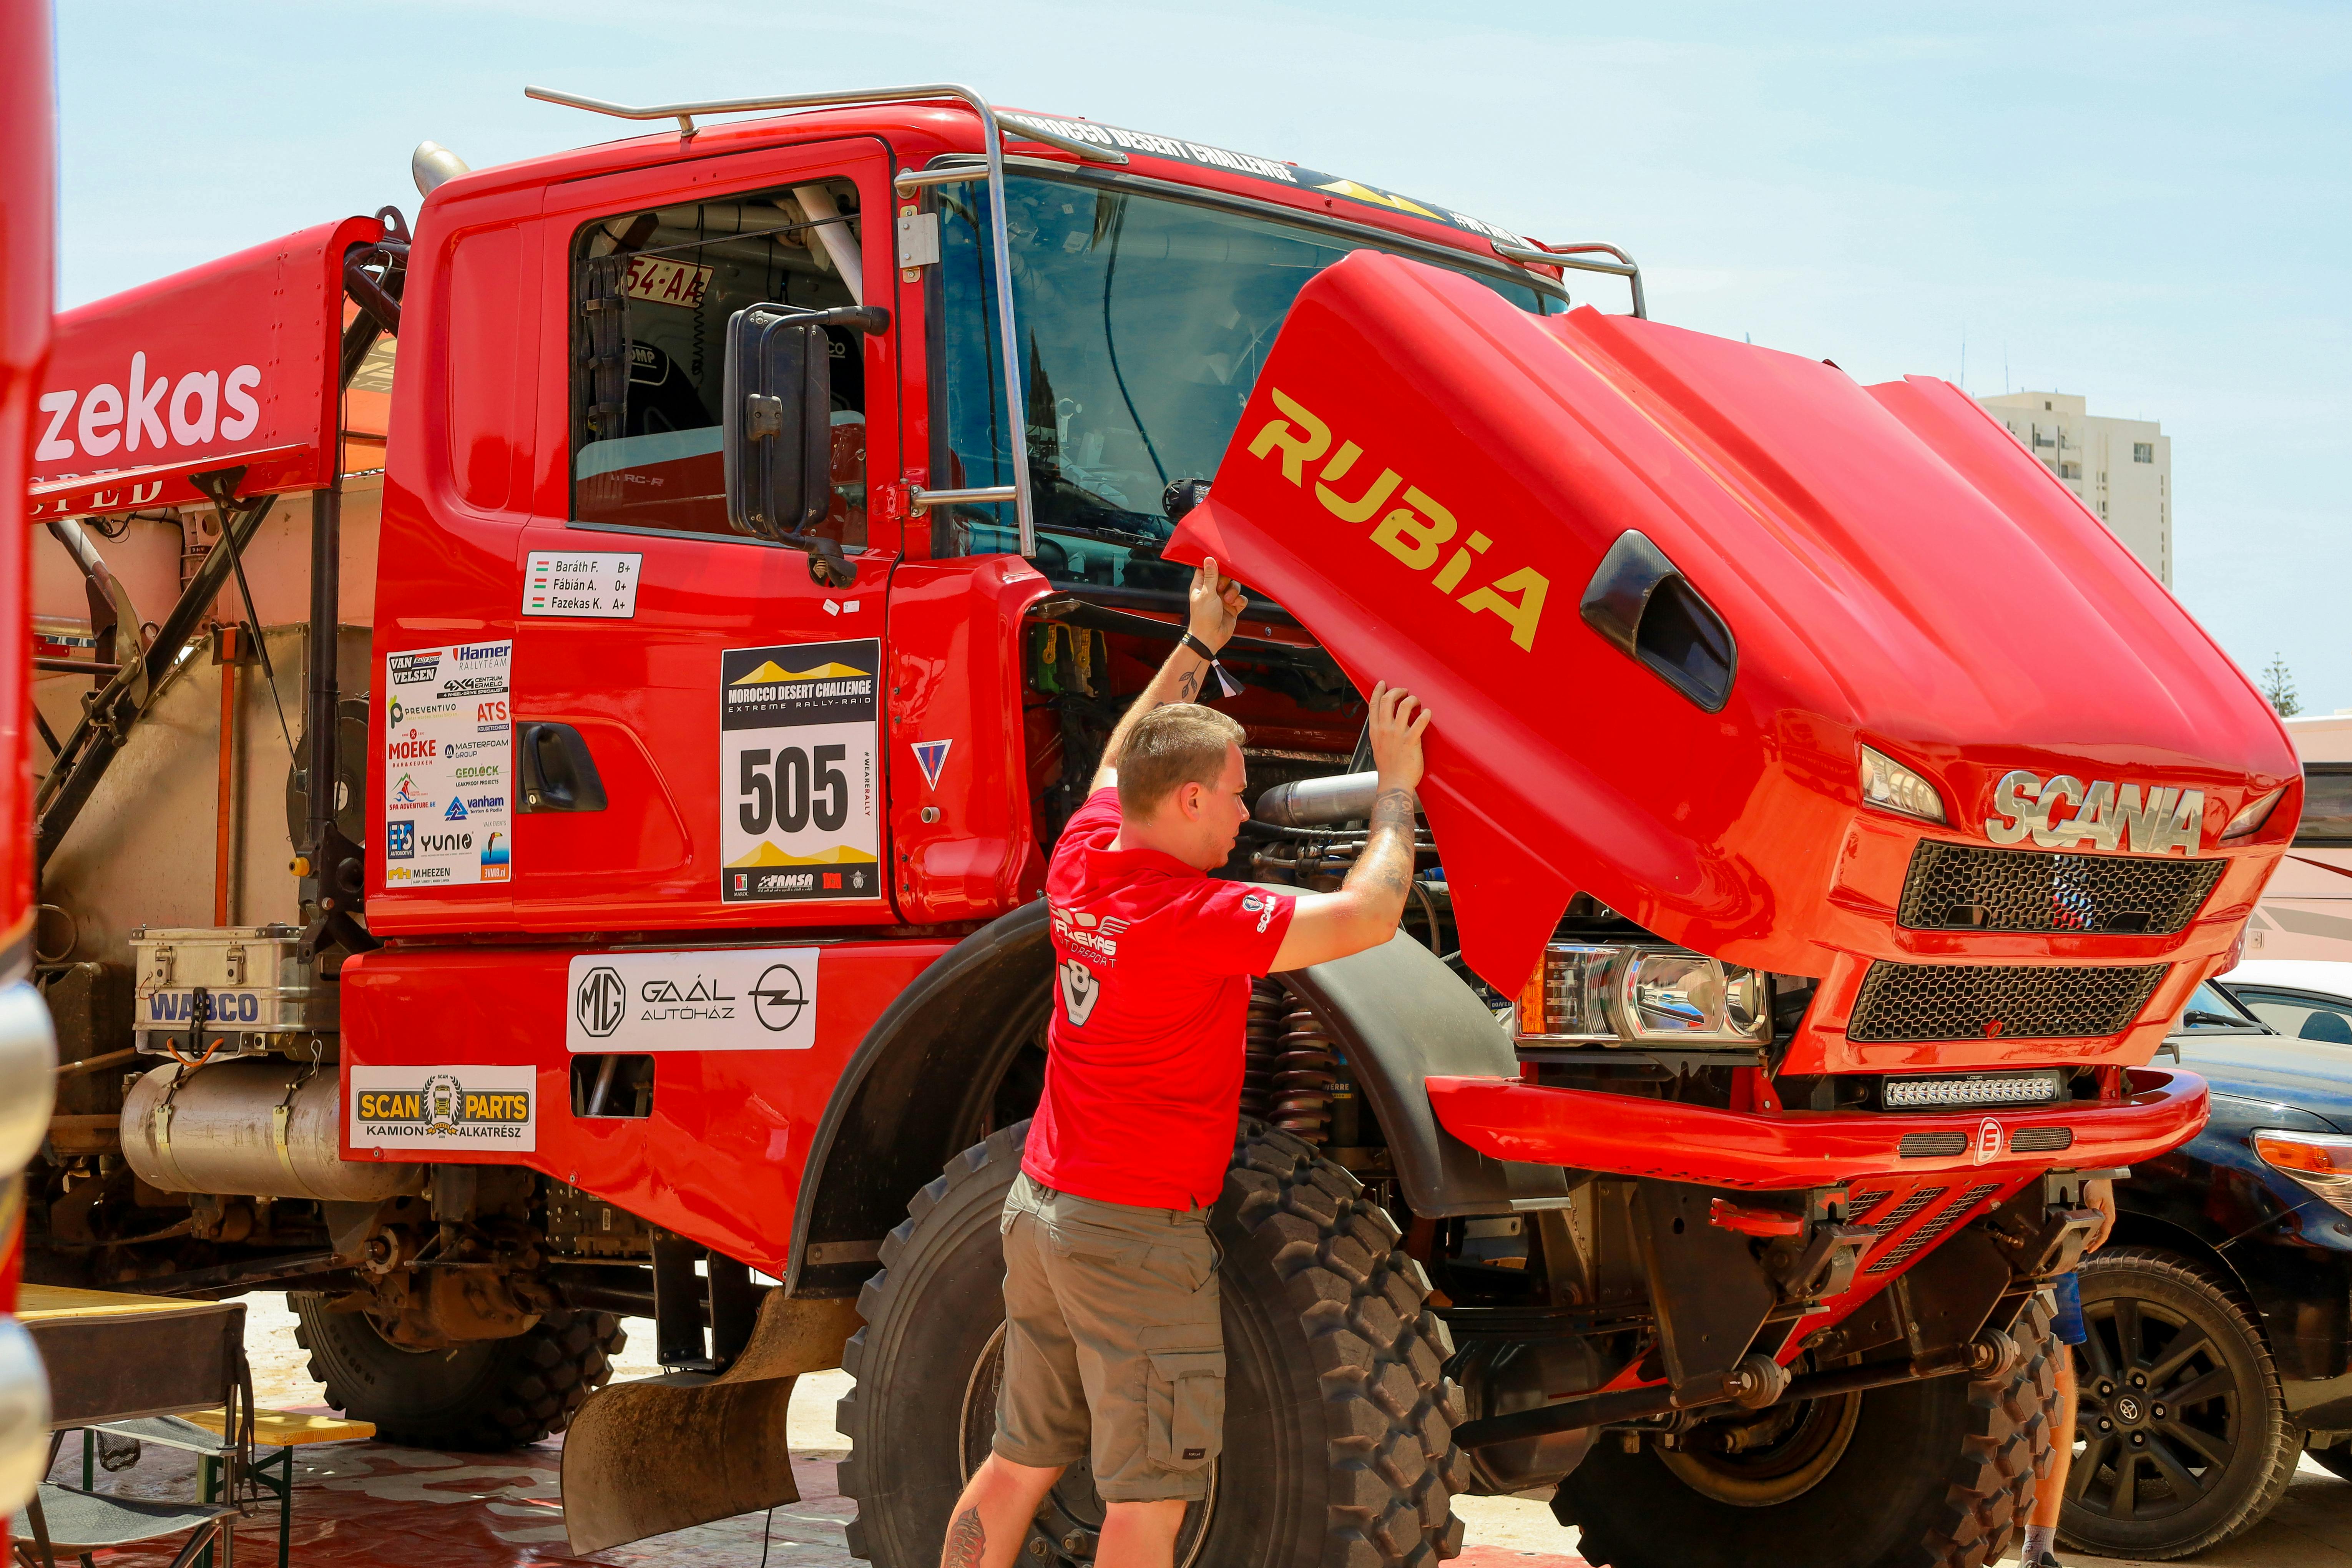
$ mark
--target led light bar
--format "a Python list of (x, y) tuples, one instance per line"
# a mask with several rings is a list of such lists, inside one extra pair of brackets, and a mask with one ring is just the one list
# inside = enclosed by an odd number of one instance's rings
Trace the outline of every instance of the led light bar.
[(1885, 1079), (1882, 1088), (1883, 1105), (1889, 1110), (1927, 1110), (2004, 1106), (2033, 1106), (2057, 1103), (2063, 1091), (2063, 1069), (2053, 1068), (2015, 1073), (1958, 1075)]

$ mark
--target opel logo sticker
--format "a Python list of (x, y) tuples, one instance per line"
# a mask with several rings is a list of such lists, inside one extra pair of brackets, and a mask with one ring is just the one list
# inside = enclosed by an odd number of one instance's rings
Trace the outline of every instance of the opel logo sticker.
[(806, 1005), (805, 994), (798, 973), (787, 963), (771, 963), (750, 991), (754, 1016), (762, 1026), (772, 1032), (787, 1032), (797, 1023)]
[(574, 1004), (576, 1016), (586, 1035), (599, 1038), (612, 1035), (625, 1019), (627, 989), (614, 968), (599, 965), (583, 975), (576, 987)]

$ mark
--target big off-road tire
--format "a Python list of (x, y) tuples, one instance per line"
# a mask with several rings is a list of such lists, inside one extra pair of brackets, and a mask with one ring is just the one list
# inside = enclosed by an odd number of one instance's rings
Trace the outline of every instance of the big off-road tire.
[[(1211, 1229), (1223, 1255), (1219, 1279), (1228, 1368), (1224, 1444), (1208, 1502), (1190, 1509), (1176, 1548), (1179, 1568), (1428, 1568), (1458, 1552), (1462, 1531), (1449, 1505), (1467, 1469), (1450, 1436), (1461, 1415), (1455, 1390), (1441, 1372), (1451, 1341), (1426, 1306), (1427, 1279), (1400, 1249), (1398, 1231), (1351, 1176), (1290, 1135), (1244, 1121)], [(866, 1283), (858, 1306), (866, 1324), (849, 1342), (842, 1364), (857, 1381), (838, 1405), (836, 1426), (853, 1443), (839, 1484), (859, 1509), (847, 1534), (851, 1552), (888, 1568), (934, 1568), (953, 1500), (992, 1434), (1003, 1318), (999, 1210), (1020, 1163), (1025, 1121), (964, 1152), (919, 1194), (881, 1248), (882, 1271)], [(1083, 1464), (1065, 1476), (1017, 1560), (1037, 1568), (1091, 1563), (1101, 1510)]]
[(457, 1451), (499, 1451), (524, 1447), (562, 1429), (588, 1394), (610, 1381), (612, 1358), (627, 1338), (614, 1314), (587, 1311), (551, 1310), (524, 1334), (428, 1352), (411, 1352), (384, 1340), (362, 1312), (329, 1312), (327, 1295), (289, 1291), (288, 1298), (298, 1317), (297, 1342), (310, 1352), (310, 1374), (326, 1385), (326, 1403), (353, 1417), (373, 1423), (382, 1440)]
[(2084, 1262), (2080, 1275), (2089, 1341), (2074, 1354), (2079, 1387), (2076, 1457), (2059, 1527), (2062, 1542), (2090, 1553), (2168, 1561), (2202, 1552), (2260, 1522), (2283, 1495), (2297, 1466), (2303, 1439), (2286, 1410), (2282, 1385), (2252, 1308), (2224, 1276), (2200, 1264), (2159, 1249), (2130, 1246), (2102, 1252)]
[(1799, 1568), (1987, 1568), (2000, 1558), (2031, 1511), (2036, 1483), (2051, 1466), (2049, 1444), (2057, 1413), (2057, 1354), (2049, 1310), (2037, 1294), (2013, 1329), (2024, 1355), (2012, 1373), (1993, 1380), (1935, 1379), (1807, 1404), (1784, 1416), (1791, 1422), (1783, 1441), (1724, 1460), (1644, 1449), (1630, 1454), (1606, 1434), (1553, 1500), (1556, 1515), (1583, 1530), (1579, 1551), (1596, 1568), (1750, 1568), (1766, 1563)]

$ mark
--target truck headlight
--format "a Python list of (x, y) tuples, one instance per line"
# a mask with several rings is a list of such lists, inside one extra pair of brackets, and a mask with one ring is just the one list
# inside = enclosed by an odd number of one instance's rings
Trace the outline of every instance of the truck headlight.
[(2259, 1129), (2252, 1135), (2255, 1152), (2274, 1169), (2279, 1170), (2338, 1209), (2352, 1214), (2352, 1136)]
[(1864, 744), (1860, 749), (1860, 783), (1863, 804), (1875, 808), (1943, 825), (1948, 821), (1939, 793), (1928, 779)]
[(1519, 998), (1517, 1032), (1521, 1037), (1565, 1041), (1754, 1045), (1769, 1038), (1769, 989), (1761, 973), (1685, 950), (1661, 946), (1553, 943)]

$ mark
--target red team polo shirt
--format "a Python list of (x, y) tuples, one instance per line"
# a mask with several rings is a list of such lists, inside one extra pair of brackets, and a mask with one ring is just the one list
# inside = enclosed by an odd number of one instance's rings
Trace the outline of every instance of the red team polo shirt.
[(1121, 821), (1116, 790), (1097, 791), (1070, 819), (1053, 851), (1045, 887), (1058, 972), (1045, 1091), (1029, 1132), (1023, 1169), (1043, 1184), (1092, 1200), (1135, 1206), (1183, 1209), (1212, 1205), (1221, 1192), (1237, 1127), (1250, 977), (1269, 973), (1294, 911), (1290, 896), (1219, 879), (1157, 850), (1114, 850)]

